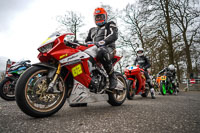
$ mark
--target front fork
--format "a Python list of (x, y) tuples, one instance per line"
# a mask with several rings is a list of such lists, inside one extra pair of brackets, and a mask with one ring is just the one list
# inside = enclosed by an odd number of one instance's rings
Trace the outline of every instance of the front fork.
[(53, 92), (53, 88), (59, 75), (60, 75), (61, 69), (61, 64), (58, 64), (58, 67), (55, 75), (53, 79), (50, 83), (47, 89), (47, 92)]

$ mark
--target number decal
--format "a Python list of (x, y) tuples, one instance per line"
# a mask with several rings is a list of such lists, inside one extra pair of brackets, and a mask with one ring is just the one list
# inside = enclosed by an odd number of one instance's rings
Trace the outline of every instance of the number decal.
[(75, 77), (81, 74), (82, 72), (81, 64), (80, 64), (76, 65), (76, 66), (72, 68), (72, 73), (73, 77)]
[(161, 76), (161, 80), (166, 80), (166, 76)]

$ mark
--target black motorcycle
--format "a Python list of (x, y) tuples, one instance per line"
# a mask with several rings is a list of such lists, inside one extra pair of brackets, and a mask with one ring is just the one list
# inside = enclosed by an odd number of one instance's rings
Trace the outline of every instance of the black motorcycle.
[(25, 70), (31, 66), (30, 62), (32, 61), (28, 60), (22, 60), (24, 61), (17, 62), (12, 65), (11, 66), (8, 70), (7, 73), (8, 71), (8, 73), (4, 79), (0, 82), (0, 97), (5, 100), (10, 101), (16, 100), (15, 99), (15, 85), (17, 81), (20, 76)]

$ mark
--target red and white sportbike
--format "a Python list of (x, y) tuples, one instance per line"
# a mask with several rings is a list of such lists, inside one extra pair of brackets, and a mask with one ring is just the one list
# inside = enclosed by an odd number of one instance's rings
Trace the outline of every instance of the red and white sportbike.
[[(98, 49), (96, 45), (92, 44), (85, 45), (76, 43), (69, 42), (68, 39), (74, 35), (70, 33), (61, 34), (57, 32), (53, 34), (38, 48), (39, 52), (38, 58), (40, 61), (40, 63), (34, 64), (21, 75), (17, 83), (16, 88), (16, 100), (17, 104), (22, 111), (28, 115), (34, 117), (46, 117), (52, 115), (61, 109), (64, 104), (66, 100), (71, 104), (86, 103), (102, 101), (106, 101), (113, 106), (117, 106), (121, 105), (125, 101), (127, 93), (127, 85), (126, 81), (123, 76), (119, 73), (115, 72), (117, 77), (118, 81), (116, 88), (112, 91), (109, 90), (109, 80), (108, 76), (100, 63), (96, 59), (96, 54)], [(113, 59), (113, 64), (119, 61), (121, 57), (115, 55)], [(95, 92), (90, 92), (90, 90), (95, 90)]]

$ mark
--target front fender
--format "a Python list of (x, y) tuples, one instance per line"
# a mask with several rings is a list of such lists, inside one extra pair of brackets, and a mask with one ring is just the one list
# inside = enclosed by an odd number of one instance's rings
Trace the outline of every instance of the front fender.
[(52, 78), (55, 74), (57, 70), (57, 67), (54, 66), (48, 63), (43, 63), (42, 62), (38, 63), (32, 64), (32, 66), (37, 66), (47, 68), (49, 72), (48, 73), (48, 78)]
[(39, 63), (32, 64), (32, 66), (39, 66), (48, 68), (53, 69), (57, 69), (57, 67), (50, 65), (52, 64), (46, 63), (39, 62)]

